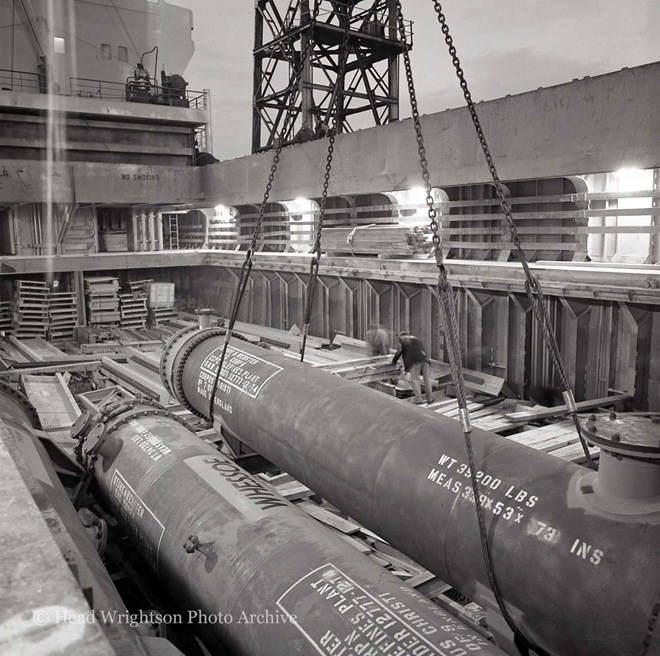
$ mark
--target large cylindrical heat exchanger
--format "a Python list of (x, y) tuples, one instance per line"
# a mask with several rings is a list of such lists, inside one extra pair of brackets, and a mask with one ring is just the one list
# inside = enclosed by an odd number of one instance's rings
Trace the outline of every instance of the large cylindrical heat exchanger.
[[(230, 345), (215, 396), (215, 417), (222, 427), (465, 594), (487, 606), (494, 606), (483, 561), (461, 424), (259, 347), (235, 340)], [(477, 428), (471, 432), (481, 496), (497, 580), (513, 619), (527, 637), (555, 656), (616, 656), (641, 652), (660, 588), (660, 499), (617, 504), (595, 502), (593, 472)], [(219, 329), (200, 331), (189, 329), (171, 338), (161, 360), (161, 376), (184, 405), (202, 416), (208, 416), (209, 401), (224, 339)], [(653, 648), (660, 650), (657, 634)]]
[(96, 454), (95, 479), (111, 511), (133, 537), (145, 557), (183, 611), (182, 620), (199, 632), (211, 648), (225, 646), (235, 656), (343, 655), (440, 656), (497, 655), (500, 650), (404, 584), (217, 451), (165, 410), (138, 404), (128, 409), (120, 406), (109, 413), (104, 432), (96, 444), (87, 445)]

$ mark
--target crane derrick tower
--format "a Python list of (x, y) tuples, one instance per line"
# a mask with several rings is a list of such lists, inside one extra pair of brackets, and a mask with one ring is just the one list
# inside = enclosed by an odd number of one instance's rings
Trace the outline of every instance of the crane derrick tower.
[[(288, 143), (301, 131), (311, 135), (322, 122), (331, 127), (335, 122), (338, 134), (398, 120), (399, 102), (399, 81), (398, 58), (405, 48), (412, 48), (412, 24), (405, 21), (405, 38), (399, 34), (395, 0), (258, 0), (256, 4), (255, 33), (252, 153), (271, 149), (275, 136)], [(346, 30), (347, 48), (342, 52)]]

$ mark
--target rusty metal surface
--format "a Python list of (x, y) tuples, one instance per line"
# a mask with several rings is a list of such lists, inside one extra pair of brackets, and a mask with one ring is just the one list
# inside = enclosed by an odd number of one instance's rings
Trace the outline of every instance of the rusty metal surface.
[[(458, 423), (421, 412), (403, 402), (251, 345), (234, 342), (216, 393), (216, 415), (223, 427), (361, 523), (468, 596), (488, 605), (492, 599), (487, 587), (466, 464), (465, 448)], [(657, 547), (660, 537), (660, 515), (656, 513), (634, 518), (599, 511), (586, 503), (579, 491), (580, 481), (589, 471), (475, 428), (473, 442), (483, 492), (483, 504), (499, 584), (513, 616), (528, 636), (553, 655), (601, 656), (636, 652), (645, 637), (649, 615), (658, 592)], [(200, 344), (184, 358), (186, 343), (171, 349), (166, 368), (170, 377), (179, 378), (187, 402), (204, 415), (223, 338), (215, 336)]]
[(501, 652), (395, 578), (262, 484), (163, 411), (138, 406), (107, 420), (110, 444), (102, 447), (95, 478), (114, 515), (129, 531), (154, 571), (159, 575), (190, 622), (211, 646), (223, 644), (235, 655), (268, 655), (358, 653), (376, 646), (382, 653), (445, 656), (451, 646), (469, 649), (470, 653), (497, 654)]

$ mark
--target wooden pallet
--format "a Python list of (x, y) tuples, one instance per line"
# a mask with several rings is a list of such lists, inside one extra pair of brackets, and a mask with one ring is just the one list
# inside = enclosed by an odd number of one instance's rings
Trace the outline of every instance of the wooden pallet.
[(148, 311), (148, 315), (149, 325), (154, 326), (173, 318), (177, 318), (178, 314), (176, 307), (169, 307), (155, 308), (151, 307)]
[(74, 292), (57, 292), (50, 295), (48, 309), (49, 317), (48, 338), (53, 342), (60, 344), (65, 340), (73, 340), (75, 328), (78, 322), (77, 294)]
[(46, 336), (48, 325), (48, 301), (50, 292), (47, 283), (20, 280), (16, 282), (14, 297), (11, 303), (12, 317), (12, 327), (14, 334), (21, 337)]
[(114, 325), (118, 325), (120, 320), (119, 301), (118, 293), (119, 287), (118, 279), (114, 277), (96, 277), (84, 279), (88, 323), (92, 325), (100, 325), (105, 324)]
[(12, 322), (12, 318), (11, 301), (0, 302), (0, 330), (6, 332), (11, 330), (13, 326)]
[(120, 304), (120, 323), (122, 327), (139, 328), (145, 328), (148, 316), (148, 312), (146, 302), (146, 296), (140, 292), (119, 294)]

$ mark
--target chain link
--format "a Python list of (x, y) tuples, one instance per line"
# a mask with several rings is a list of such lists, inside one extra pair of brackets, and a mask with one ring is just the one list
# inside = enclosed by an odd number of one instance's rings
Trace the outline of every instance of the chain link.
[[(434, 204), (421, 123), (408, 48), (403, 51), (406, 77), (424, 185), (435, 258), (439, 272), (437, 291), (439, 305), (440, 327), (444, 336), (447, 354), (455, 387), (460, 419), (463, 431), (470, 471), (471, 487), (474, 499), (482, 552), (490, 586), (502, 615), (516, 637), (516, 643), (520, 645), (523, 651), (528, 650), (530, 643), (517, 627), (509, 613), (502, 595), (495, 575), (478, 482), (476, 478), (476, 469), (471, 437), (471, 425), (468, 412), (454, 295), (443, 260), (441, 236)], [(405, 32), (400, 0), (396, 0), (400, 35), (405, 39)], [(469, 94), (463, 77), (461, 87)], [(448, 32), (443, 28), (443, 32), (448, 36)], [(454, 48), (452, 58), (456, 57)]]
[[(210, 393), (208, 415), (212, 425), (214, 421), (214, 400), (229, 344), (253, 266), (253, 256), (257, 246), (265, 216), (266, 209), (277, 172), (285, 139), (281, 137), (274, 140), (274, 154), (262, 201), (260, 207), (254, 231), (241, 268), (238, 281), (233, 300), (221, 355)], [(313, 39), (309, 38), (303, 51), (299, 67), (296, 72), (294, 87), (299, 84), (307, 61), (312, 57)], [(309, 28), (312, 29), (317, 19), (321, 0), (315, 0), (314, 9)], [(285, 113), (289, 115), (295, 103), (296, 94), (292, 93)]]
[[(332, 166), (336, 136), (339, 125), (339, 103), (340, 93), (338, 92), (336, 98), (336, 105), (333, 128), (329, 133), (324, 177), (314, 244), (311, 251), (312, 257), (310, 264), (309, 279), (306, 297), (300, 360), (304, 361), (305, 352), (311, 319), (322, 253), (321, 243), (323, 226), (327, 203), (329, 184)], [(348, 49), (350, 37), (350, 11), (347, 6), (343, 36), (339, 49), (340, 63), (337, 84), (339, 85), (343, 78), (349, 54)]]
[[(426, 152), (409, 51), (407, 47), (403, 50), (404, 67), (411, 107), (420, 164), (426, 197), (427, 212), (431, 231), (435, 258), (439, 273), (436, 290), (439, 302), (441, 326), (453, 379), (456, 389), (460, 416), (464, 431), (469, 434), (471, 428), (467, 405), (455, 308), (455, 299), (443, 258), (438, 213), (435, 207)], [(396, 8), (399, 33), (405, 44), (405, 27), (400, 0), (396, 0)]]
[(550, 353), (554, 368), (559, 380), (567, 407), (572, 417), (589, 468), (595, 468), (577, 416), (577, 409), (556, 339), (554, 329), (543, 296), (541, 284), (531, 271), (519, 234), (512, 215), (512, 209), (507, 189), (500, 179), (474, 104), (456, 48), (453, 42), (441, 4), (439, 0), (433, 0), (434, 8), (457, 76), (479, 141), (483, 152), (510, 235), (511, 242), (514, 246), (525, 275), (525, 289), (531, 306), (538, 323), (544, 342)]

